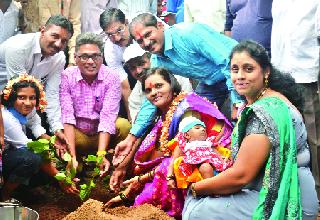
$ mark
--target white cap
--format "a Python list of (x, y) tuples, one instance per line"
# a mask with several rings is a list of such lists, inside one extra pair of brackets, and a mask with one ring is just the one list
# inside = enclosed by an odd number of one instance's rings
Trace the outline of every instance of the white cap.
[(190, 129), (196, 125), (200, 125), (204, 127), (206, 127), (204, 123), (205, 122), (203, 122), (197, 118), (192, 116), (187, 117), (183, 118), (179, 124), (179, 132), (186, 132), (190, 130)]
[(140, 56), (142, 56), (146, 51), (141, 48), (137, 43), (133, 43), (131, 44), (124, 50), (123, 57), (124, 61), (126, 62), (133, 58)]

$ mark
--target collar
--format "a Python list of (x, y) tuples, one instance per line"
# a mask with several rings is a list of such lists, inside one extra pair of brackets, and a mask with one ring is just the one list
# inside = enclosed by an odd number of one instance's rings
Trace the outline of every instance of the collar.
[(18, 112), (15, 108), (11, 107), (7, 109), (9, 110), (8, 111), (21, 123), (19, 124), (25, 125), (27, 122), (27, 117)]
[[(104, 71), (101, 69), (104, 68), (104, 65), (102, 64), (99, 71), (97, 75), (97, 78), (93, 81), (99, 80), (97, 81), (101, 81), (105, 80), (103, 78), (103, 74), (100, 72)], [(74, 67), (76, 68), (76, 81), (78, 82), (82, 80), (84, 80), (82, 76), (79, 68), (78, 67)]]
[(33, 53), (36, 54), (41, 54), (40, 39), (40, 34), (42, 33), (38, 32), (36, 34), (35, 32), (36, 38), (36, 39), (33, 49), (34, 47)]
[(172, 38), (172, 33), (170, 31), (171, 27), (167, 29), (164, 29), (164, 55), (165, 55), (167, 51), (172, 49), (173, 48), (172, 43), (173, 39)]

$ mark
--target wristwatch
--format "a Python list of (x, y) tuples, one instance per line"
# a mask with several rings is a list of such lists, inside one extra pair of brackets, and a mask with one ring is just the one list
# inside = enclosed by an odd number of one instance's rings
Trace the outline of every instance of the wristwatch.
[(195, 183), (192, 183), (190, 189), (191, 189), (191, 193), (193, 197), (194, 198), (198, 197), (197, 196), (195, 189)]

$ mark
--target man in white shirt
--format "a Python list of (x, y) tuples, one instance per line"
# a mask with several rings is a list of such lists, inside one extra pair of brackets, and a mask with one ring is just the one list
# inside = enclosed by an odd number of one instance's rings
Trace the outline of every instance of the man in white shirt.
[(0, 1), (0, 44), (10, 37), (14, 35), (16, 32), (17, 26), (18, 24), (19, 10), (12, 0), (4, 0)]
[(103, 31), (100, 26), (99, 24), (99, 20), (100, 14), (104, 11), (109, 8), (117, 8), (118, 3), (117, 0), (81, 0), (81, 32), (83, 33), (88, 32), (92, 32), (98, 34), (99, 34)]
[(73, 28), (71, 23), (68, 19), (61, 15), (57, 15), (49, 18), (45, 26), (41, 27), (40, 32), (34, 33), (16, 35), (3, 42), (0, 46), (0, 85), (1, 89), (4, 87), (8, 79), (23, 73), (27, 73), (33, 75), (40, 80), (45, 86), (46, 97), (48, 101), (46, 112), (50, 129), (60, 140), (65, 141), (65, 137), (62, 131), (63, 127), (61, 120), (61, 112), (59, 98), (59, 89), (61, 74), (64, 68), (66, 61), (63, 51), (67, 44), (73, 33)]
[(200, 0), (196, 1), (192, 0), (184, 0), (184, 22), (189, 23), (193, 22), (197, 22), (206, 24), (210, 26), (215, 30), (219, 32), (223, 32), (226, 18), (226, 1), (224, 0)]
[(317, 83), (319, 75), (319, 46), (317, 43), (316, 23), (319, 23), (316, 13), (319, 4), (319, 0), (310, 0), (307, 4), (303, 1), (291, 0), (273, 0), (272, 11), (273, 22), (271, 38), (271, 52), (272, 62), (276, 67), (282, 71), (290, 73), (295, 80), (304, 88), (304, 109), (303, 114), (308, 135), (308, 142), (311, 151), (312, 171), (316, 184), (317, 193), (319, 198), (320, 194), (320, 102), (318, 93)]
[(136, 16), (139, 14), (148, 12), (154, 14), (152, 15), (156, 15), (157, 13), (157, 0), (118, 0), (118, 8), (126, 15), (127, 19), (131, 20)]
[(126, 18), (124, 13), (119, 9), (111, 8), (104, 11), (100, 16), (100, 26), (104, 31), (107, 37), (104, 47), (104, 54), (105, 60), (108, 66), (115, 70), (119, 76), (121, 83), (122, 96), (127, 113), (129, 121), (131, 121), (131, 118), (128, 105), (128, 98), (131, 92), (131, 90), (128, 79), (128, 76), (123, 67), (123, 52), (128, 45), (132, 43), (132, 40), (129, 32), (128, 25), (128, 21)]

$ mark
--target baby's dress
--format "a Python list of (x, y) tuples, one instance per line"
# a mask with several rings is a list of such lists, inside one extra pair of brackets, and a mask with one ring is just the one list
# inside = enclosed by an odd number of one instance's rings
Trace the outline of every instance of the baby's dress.
[(188, 184), (192, 182), (196, 182), (202, 180), (201, 174), (199, 172), (197, 165), (204, 163), (210, 163), (215, 171), (221, 172), (232, 166), (232, 161), (229, 157), (230, 153), (230, 150), (224, 147), (217, 147), (215, 152), (212, 147), (213, 147), (212, 138), (208, 138), (207, 140), (203, 141), (198, 141), (186, 142), (182, 134), (178, 134), (178, 140), (179, 140), (178, 144), (184, 155), (176, 159), (174, 163), (174, 171), (176, 178), (178, 188), (187, 188)]

